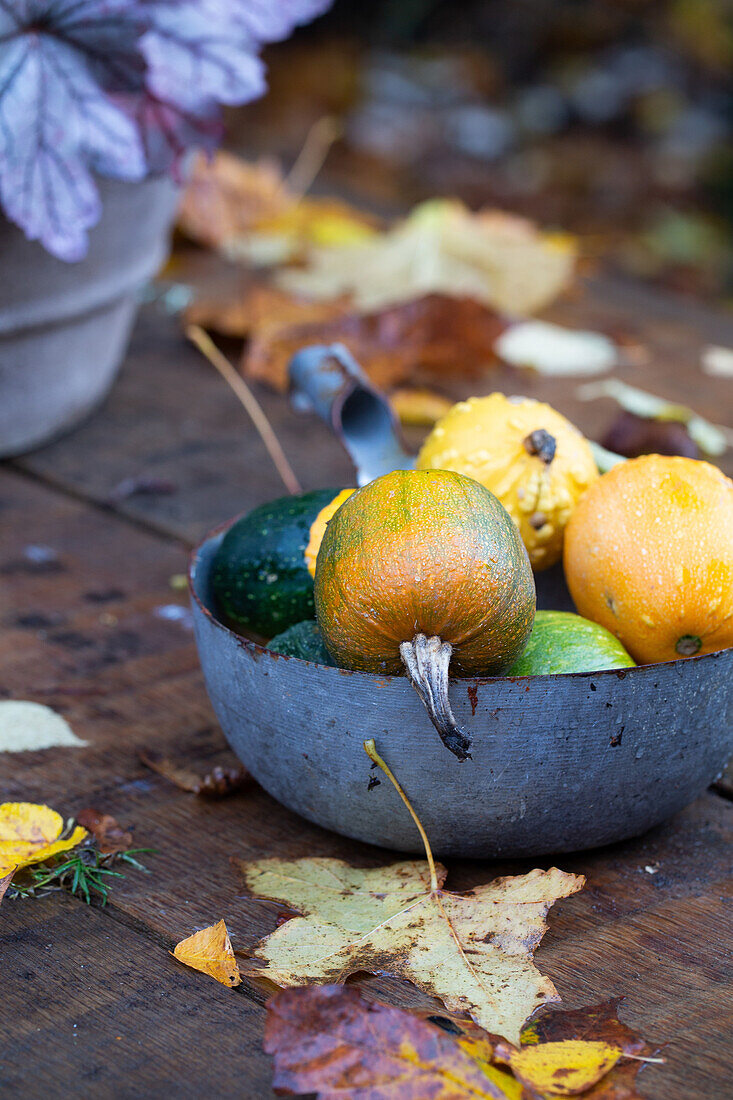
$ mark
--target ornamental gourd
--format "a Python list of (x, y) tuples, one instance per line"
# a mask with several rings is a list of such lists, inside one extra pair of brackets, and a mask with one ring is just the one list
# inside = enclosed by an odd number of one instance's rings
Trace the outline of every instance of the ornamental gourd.
[(459, 675), (500, 674), (520, 655), (531, 632), (535, 609), (535, 588), (529, 560), (514, 523), (496, 497), (475, 481), (457, 473), (439, 471), (394, 471), (357, 490), (330, 519), (317, 559), (315, 583), (316, 616), (327, 648), (339, 666), (373, 673), (394, 674), (405, 668), (446, 745), (460, 759), (467, 758), (470, 741), (456, 726), (448, 699), (448, 665)]
[(294, 624), (313, 616), (313, 572), (309, 567), (309, 560), (313, 562), (327, 521), (344, 495), (335, 489), (325, 489), (273, 500), (256, 508), (233, 523), (222, 540), (213, 564), (212, 583), (219, 613), (225, 622), (235, 630), (251, 632), (268, 639)]
[(599, 476), (589, 442), (568, 420), (548, 405), (532, 399), (494, 393), (458, 403), (437, 423), (423, 445), (417, 460), (417, 469), (449, 469), (474, 478), (496, 495), (517, 525), (535, 571), (548, 568), (561, 559), (564, 529), (576, 505), (588, 488)]
[(733, 647), (733, 481), (711, 464), (682, 457), (647, 455), (619, 464), (598, 480), (576, 510), (567, 529), (564, 563), (568, 587), (578, 611), (611, 631), (639, 663), (668, 661)]

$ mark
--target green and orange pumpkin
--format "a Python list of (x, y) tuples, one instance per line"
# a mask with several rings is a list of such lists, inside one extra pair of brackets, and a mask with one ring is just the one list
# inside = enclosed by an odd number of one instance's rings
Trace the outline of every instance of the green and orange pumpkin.
[[(495, 496), (472, 478), (437, 469), (433, 471), (395, 471), (373, 481), (345, 500), (328, 524), (317, 558), (314, 595), (317, 619), (328, 650), (340, 666), (373, 673), (398, 674), (405, 665), (421, 695), (408, 659), (417, 639), (439, 639), (453, 672), (461, 675), (500, 674), (519, 657), (531, 633), (535, 609), (535, 587), (528, 556), (515, 524)], [(447, 659), (439, 676), (436, 668), (422, 668), (447, 708)], [(420, 642), (412, 652), (421, 666), (433, 662)], [(430, 713), (442, 736), (446, 733)], [(446, 683), (438, 690), (436, 677)]]

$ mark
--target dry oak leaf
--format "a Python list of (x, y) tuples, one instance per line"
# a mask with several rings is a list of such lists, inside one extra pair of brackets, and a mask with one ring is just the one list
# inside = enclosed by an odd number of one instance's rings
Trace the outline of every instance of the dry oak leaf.
[(12, 871), (47, 860), (58, 853), (78, 846), (88, 835), (86, 829), (76, 825), (68, 837), (62, 838), (64, 821), (61, 815), (46, 805), (20, 802), (16, 803), (8, 802), (0, 805), (0, 880)]
[(469, 298), (505, 313), (524, 315), (534, 313), (551, 303), (572, 278), (576, 257), (575, 245), (569, 237), (543, 234), (529, 220), (491, 209), (472, 213), (459, 200), (435, 199), (419, 204), (403, 222), (365, 242), (351, 246), (311, 249), (308, 265), (303, 270), (283, 269), (275, 278), (284, 289), (314, 298), (331, 298), (350, 293), (357, 309), (363, 312), (377, 310), (432, 293)]
[(208, 298), (199, 296), (184, 311), (184, 325), (196, 324), (209, 331), (214, 331), (226, 336), (268, 340), (272, 336), (294, 325), (322, 323), (348, 312), (348, 303), (345, 299), (334, 302), (314, 302), (288, 294), (264, 283), (254, 283), (242, 289), (239, 293)]
[(207, 798), (222, 798), (238, 792), (251, 783), (252, 778), (249, 772), (241, 765), (231, 768), (226, 768), (218, 765), (203, 775), (187, 765), (178, 763), (153, 750), (141, 750), (138, 755), (142, 763), (151, 770), (168, 780), (180, 789)]
[[(352, 308), (342, 299), (310, 304), (311, 319), (293, 317), (280, 325), (274, 312), (272, 325), (259, 324), (252, 331), (251, 340), (244, 350), (242, 365), (247, 376), (285, 393), (289, 386), (288, 366), (291, 357), (306, 344), (344, 343), (375, 385), (383, 388), (460, 377), (478, 377), (488, 368), (497, 364), (494, 343), (509, 323), (496, 312), (468, 297), (458, 298), (443, 294), (429, 294), (394, 306), (363, 314)], [(318, 305), (331, 308), (331, 316), (316, 316)]]
[(559, 999), (552, 982), (537, 971), (531, 958), (547, 927), (545, 916), (554, 901), (579, 891), (585, 878), (553, 869), (498, 880), (460, 895), (442, 889), (447, 872), (439, 863), (432, 887), (428, 862), (406, 861), (375, 869), (358, 869), (336, 859), (308, 858), (293, 861), (271, 859), (239, 864), (251, 892), (260, 897), (279, 901), (302, 914), (286, 922), (257, 945), (255, 957), (268, 963), (263, 974), (281, 986), (340, 981), (355, 971), (396, 974), (442, 1000), (452, 1011), (469, 1013), (484, 1029), (518, 1043), (521, 1026), (540, 1004)]
[(418, 1016), (380, 1003), (368, 1003), (355, 988), (336, 985), (282, 991), (268, 1001), (264, 1043), (266, 1052), (274, 1056), (275, 1072), (273, 1087), (279, 1092), (294, 1094), (316, 1092), (320, 1100), (386, 1100), (465, 1100), (469, 1098), (497, 1100), (522, 1100), (522, 1086), (505, 1072), (468, 1054), (452, 1037)]
[(241, 977), (224, 920), (221, 920), (216, 924), (199, 931), (179, 942), (172, 953), (177, 960), (190, 967), (212, 977), (222, 984), (232, 988), (241, 984)]
[(128, 850), (132, 845), (132, 835), (130, 831), (126, 830), (110, 815), (101, 813), (93, 808), (86, 808), (79, 813), (76, 818), (77, 823), (88, 830), (93, 837), (99, 851), (103, 854), (114, 854)]

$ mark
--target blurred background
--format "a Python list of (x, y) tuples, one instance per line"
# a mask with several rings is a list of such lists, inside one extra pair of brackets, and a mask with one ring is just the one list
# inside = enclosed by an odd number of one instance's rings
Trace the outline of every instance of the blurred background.
[(438, 194), (459, 196), (472, 206), (490, 204), (527, 214), (543, 225), (579, 233), (587, 263), (597, 261), (673, 290), (705, 297), (733, 309), (733, 0), (374, 0), (368, 4), (337, 0), (329, 14), (266, 53), (271, 91), (263, 100), (229, 114), (229, 147), (248, 155), (262, 151), (281, 156), (286, 164), (295, 159), (310, 124), (326, 115), (338, 119), (341, 135), (314, 190), (338, 188), (345, 197), (385, 213), (399, 212), (419, 199)]

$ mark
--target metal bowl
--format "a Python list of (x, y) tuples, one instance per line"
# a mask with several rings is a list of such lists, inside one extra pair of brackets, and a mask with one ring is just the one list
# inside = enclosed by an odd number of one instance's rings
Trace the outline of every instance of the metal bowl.
[[(234, 633), (216, 619), (210, 584), (211, 563), (226, 527), (205, 540), (191, 558), (190, 581), (196, 638), (208, 693), (230, 746), (267, 792), (306, 819), (350, 837), (405, 852), (422, 852), (418, 833), (391, 784), (374, 770), (361, 745), (372, 737), (404, 787), (421, 818), (437, 854), (476, 857), (518, 857), (585, 849), (636, 836), (687, 806), (717, 777), (733, 751), (733, 649), (679, 661), (602, 672), (517, 678), (480, 678), (451, 680), (451, 704), (457, 720), (471, 735), (473, 759), (460, 764), (444, 747), (407, 679), (351, 672), (277, 655)], [(556, 576), (549, 578), (550, 594), (540, 585), (538, 603), (558, 608), (569, 604)]]

